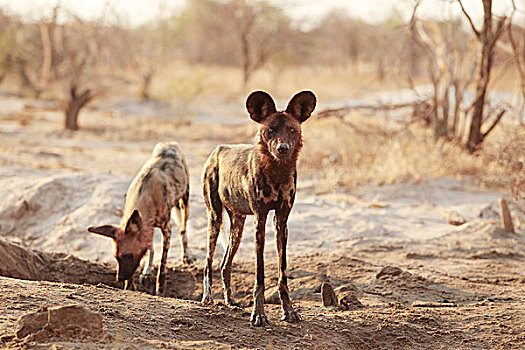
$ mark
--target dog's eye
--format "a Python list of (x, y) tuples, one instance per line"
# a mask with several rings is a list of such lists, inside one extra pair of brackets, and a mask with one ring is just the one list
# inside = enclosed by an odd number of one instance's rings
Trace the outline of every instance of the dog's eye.
[(290, 129), (289, 127), (289, 132), (292, 133), (296, 132), (296, 129), (292, 127)]
[(268, 129), (268, 134), (270, 134), (270, 135), (274, 133), (275, 131), (275, 129), (271, 127)]

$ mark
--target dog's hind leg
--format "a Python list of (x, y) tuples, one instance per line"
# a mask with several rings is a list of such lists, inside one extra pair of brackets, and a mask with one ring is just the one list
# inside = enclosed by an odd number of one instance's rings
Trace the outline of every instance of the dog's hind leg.
[(241, 241), (245, 220), (246, 216), (232, 214), (231, 211), (227, 210), (230, 218), (230, 231), (228, 247), (223, 258), (221, 265), (221, 274), (223, 282), (224, 294), (225, 303), (230, 306), (239, 306), (239, 304), (233, 300), (231, 285), (231, 270), (233, 259), (237, 251)]
[(202, 303), (208, 303), (212, 302), (212, 272), (213, 258), (218, 238), (222, 224), (223, 214), (223, 204), (219, 198), (218, 189), (218, 178), (217, 169), (212, 169), (210, 172), (206, 171), (203, 177), (203, 190), (204, 198), (207, 209), (208, 224), (207, 231), (207, 252), (206, 263), (204, 271), (203, 288), (203, 292)]
[(172, 228), (168, 218), (168, 221), (161, 229), (163, 237), (163, 242), (162, 253), (160, 265), (157, 276), (156, 287), (156, 295), (164, 295), (165, 291), (166, 281), (167, 263), (168, 253), (170, 245), (171, 235), (171, 230)]
[(189, 253), (188, 246), (187, 233), (186, 228), (189, 215), (189, 193), (186, 193), (177, 203), (175, 207), (172, 210), (172, 212), (179, 229), (180, 240), (181, 244), (181, 261), (185, 264), (191, 264), (192, 261)]

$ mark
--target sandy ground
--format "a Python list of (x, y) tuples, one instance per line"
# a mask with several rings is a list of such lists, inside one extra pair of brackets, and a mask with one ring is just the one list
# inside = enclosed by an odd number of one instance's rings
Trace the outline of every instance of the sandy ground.
[[(106, 109), (88, 111), (81, 116), (82, 131), (74, 133), (60, 131), (61, 116), (53, 104), (15, 99), (3, 99), (0, 110), (0, 233), (3, 238), (43, 253), (62, 253), (46, 260), (49, 266), (64, 260), (56, 269), (63, 272), (30, 276), (34, 281), (0, 278), (0, 346), (48, 348), (53, 345), (77, 348), (188, 348), (485, 348), (523, 348), (525, 344), (525, 269), (525, 217), (517, 208), (511, 207), (517, 234), (506, 233), (499, 226), (498, 192), (483, 191), (468, 183), (444, 178), (395, 185), (362, 187), (354, 191), (317, 194), (315, 180), (299, 176), (299, 190), (289, 222), (290, 287), (295, 304), (300, 308), (305, 322), (291, 325), (278, 321), (278, 305), (269, 304), (266, 308), (271, 324), (264, 329), (251, 328), (248, 322), (253, 276), (253, 220), (247, 220), (242, 244), (236, 258), (233, 275), (234, 292), (246, 307), (231, 310), (219, 303), (207, 307), (194, 302), (200, 298), (205, 243), (206, 215), (199, 184), (201, 167), (209, 153), (220, 143), (251, 142), (254, 129), (242, 111), (226, 106), (198, 114), (191, 123), (174, 121), (161, 115), (124, 115)], [(113, 247), (110, 240), (85, 232), (87, 226), (119, 222), (128, 185), (157, 142), (175, 139), (183, 146), (190, 168), (191, 184), (190, 217), (188, 233), (190, 251), (196, 259), (195, 266), (186, 267), (179, 264), (179, 241), (172, 238), (167, 298), (150, 296), (153, 278), (134, 292), (118, 290), (113, 280)], [(104, 315), (102, 334), (86, 334), (46, 332), (20, 339), (13, 336), (16, 318), (39, 307), (78, 304)], [(322, 281), (330, 281), (339, 296), (350, 293), (358, 298), (365, 308), (346, 311), (321, 307), (319, 288)], [(272, 294), (277, 280), (273, 231), (269, 223), (267, 230), (266, 256), (268, 297)], [(448, 301), (457, 306), (449, 308), (417, 308), (411, 306), (414, 301)], [(387, 265), (399, 267), (403, 272), (398, 275), (376, 278), (376, 271)], [(452, 226), (447, 222), (454, 213), (467, 220), (462, 226)], [(220, 279), (217, 274), (215, 285), (216, 300), (220, 300)], [(154, 243), (159, 257), (161, 234), (157, 231)], [(89, 278), (90, 265), (105, 270)], [(219, 247), (216, 254), (216, 266), (224, 251)]]

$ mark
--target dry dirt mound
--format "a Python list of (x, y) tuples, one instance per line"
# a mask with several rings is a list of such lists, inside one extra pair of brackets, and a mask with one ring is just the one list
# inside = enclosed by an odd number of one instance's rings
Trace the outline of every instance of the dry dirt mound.
[[(339, 293), (351, 290), (358, 298), (367, 295), (381, 296), (384, 301), (410, 303), (416, 300), (452, 300), (464, 302), (475, 302), (484, 299), (486, 295), (472, 294), (454, 289), (396, 267), (388, 266), (375, 273), (376, 267), (363, 261), (343, 257), (331, 256), (328, 261), (323, 261), (323, 255), (296, 257), (289, 265), (289, 285), (293, 299), (297, 300), (321, 302), (321, 287), (324, 282), (329, 282)], [(115, 279), (114, 267), (108, 264), (94, 263), (61, 253), (46, 253), (33, 250), (0, 238), (0, 276), (15, 278), (82, 284), (86, 283), (95, 285), (102, 284), (113, 287), (123, 287)], [(174, 265), (168, 267), (166, 296), (192, 300), (201, 300), (202, 269), (195, 266)], [(253, 265), (248, 262), (241, 262), (234, 265), (233, 276), (234, 296), (246, 305), (251, 303), (251, 292), (254, 282)], [(278, 304), (277, 283), (277, 275), (268, 272), (266, 279), (267, 293), (267, 303)], [(146, 280), (141, 282), (135, 275), (135, 285), (137, 290), (149, 293), (154, 292), (156, 269)], [(216, 268), (215, 275), (214, 296), (216, 300), (222, 300), (222, 292), (219, 273)], [(268, 271), (275, 271), (277, 267), (275, 263), (269, 262), (265, 265)]]
[[(123, 284), (116, 281), (114, 264), (96, 263), (80, 259), (71, 255), (62, 253), (47, 253), (34, 250), (0, 238), (0, 276), (30, 280), (39, 280), (80, 284), (91, 284), (96, 285), (101, 284), (122, 289)], [(200, 284), (202, 280), (202, 275), (197, 267), (171, 266), (168, 271), (168, 282), (166, 296), (197, 300), (200, 295)], [(143, 284), (139, 283), (137, 275), (135, 283), (139, 290), (153, 293), (155, 286), (154, 273)]]
[(73, 337), (78, 335), (87, 336), (99, 336), (102, 332), (102, 316), (86, 308), (76, 305), (68, 305), (66, 306), (54, 307), (50, 308), (44, 307), (36, 311), (24, 315), (19, 318), (16, 324), (15, 334), (17, 338), (24, 338), (32, 334), (34, 339), (43, 339), (56, 336), (67, 337)]
[(397, 301), (409, 305), (416, 301), (429, 301), (433, 302), (438, 301), (471, 302), (480, 301), (485, 299), (487, 295), (466, 293), (434, 282), (426, 278), (398, 268), (385, 267), (376, 275), (376, 279), (369, 285), (363, 288), (365, 292), (371, 294), (375, 294), (393, 301)]
[(41, 250), (64, 252), (73, 252), (82, 257), (105, 257), (113, 248), (110, 241), (95, 236), (89, 238), (92, 243), (86, 243), (86, 227), (99, 222), (119, 223), (120, 211), (125, 199), (125, 195), (130, 179), (124, 176), (118, 176), (111, 174), (86, 174), (42, 171), (20, 168), (5, 168), (1, 170), (2, 186), (0, 193), (0, 229), (2, 235), (14, 238)]

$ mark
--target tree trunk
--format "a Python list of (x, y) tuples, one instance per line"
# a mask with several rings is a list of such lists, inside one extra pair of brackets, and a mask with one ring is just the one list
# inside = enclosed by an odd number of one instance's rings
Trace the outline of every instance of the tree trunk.
[(27, 90), (29, 90), (29, 94), (31, 97), (38, 98), (42, 92), (42, 89), (36, 85), (36, 84), (30, 76), (29, 72), (27, 68), (27, 63), (23, 58), (18, 57), (16, 62), (18, 66), (18, 72), (22, 81), (22, 91), (24, 95), (27, 94)]
[(51, 34), (53, 26), (53, 23), (50, 24), (46, 23), (40, 23), (40, 30), (42, 45), (42, 52), (43, 56), (42, 67), (42, 71), (40, 85), (44, 89), (46, 88), (49, 82), (51, 75), (52, 70), (53, 52), (53, 43), (51, 39)]
[(154, 74), (153, 69), (151, 69), (142, 75), (141, 95), (141, 99), (144, 103), (145, 102), (151, 99), (150, 92), (151, 82)]
[(450, 128), (450, 131), (452, 138), (456, 139), (457, 138), (461, 139), (460, 129), (459, 128), (459, 122), (460, 106), (462, 98), (462, 94), (460, 92), (459, 82), (456, 80), (451, 84), (454, 88), (454, 106), (453, 113), (452, 124)]
[(383, 57), (379, 57), (379, 58), (376, 65), (376, 71), (377, 77), (381, 83), (382, 82), (383, 82), (385, 78), (385, 68), (384, 64)]
[(467, 149), (472, 154), (484, 140), (485, 137), (501, 118), (502, 114), (498, 116), (497, 120), (486, 133), (482, 133), (481, 130), (488, 85), (489, 84), (495, 45), (502, 32), (503, 26), (507, 17), (500, 19), (496, 31), (493, 33), (492, 22), (492, 0), (483, 0), (484, 18), (482, 30), (478, 33), (471, 21), (471, 25), (476, 35), (482, 46), (481, 57), (476, 86), (475, 99), (473, 105), (473, 110), (471, 116), (471, 121), (467, 143)]
[(64, 110), (64, 125), (65, 129), (70, 130), (78, 130), (78, 116), (81, 109), (95, 97), (92, 93), (90, 89), (87, 89), (80, 94), (77, 94), (77, 87), (74, 83), (69, 90), (69, 95), (65, 103)]
[(486, 95), (492, 63), (492, 52), (489, 52), (488, 47), (485, 43), (483, 43), (482, 54), (478, 79), (476, 86), (475, 100), (474, 101), (468, 140), (467, 143), (467, 147), (470, 153), (472, 153), (476, 150), (477, 146), (483, 142), (483, 136), (481, 132), (481, 128)]
[(444, 89), (442, 104), (442, 111), (443, 109), (441, 124), (441, 134), (438, 136), (442, 136), (448, 138), (449, 138), (449, 110), (450, 108), (449, 103), (449, 99), (450, 83), (446, 82), (443, 87)]
[(243, 83), (243, 89), (246, 89), (251, 73), (250, 50), (250, 46), (248, 38), (248, 32), (245, 32), (241, 33), (241, 39), (242, 61)]

